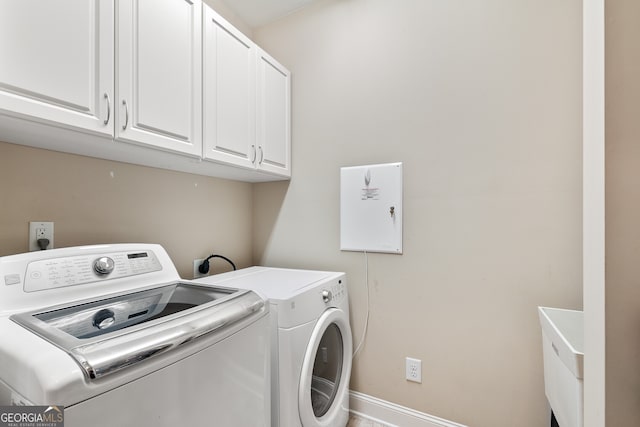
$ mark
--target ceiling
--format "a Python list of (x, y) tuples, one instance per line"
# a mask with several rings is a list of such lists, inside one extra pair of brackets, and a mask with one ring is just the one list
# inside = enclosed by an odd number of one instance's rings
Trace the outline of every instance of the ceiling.
[(274, 21), (319, 0), (226, 0), (225, 2), (231, 10), (233, 10), (246, 24), (253, 28), (259, 27)]

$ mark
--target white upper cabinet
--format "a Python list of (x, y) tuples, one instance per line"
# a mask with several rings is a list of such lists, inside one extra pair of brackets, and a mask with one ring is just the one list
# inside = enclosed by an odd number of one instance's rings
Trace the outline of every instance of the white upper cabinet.
[(114, 115), (113, 75), (114, 71), (114, 39), (113, 16), (114, 4), (112, 0), (68, 0), (64, 1), (36, 0), (2, 1), (0, 16), (0, 112), (11, 116), (87, 130), (94, 133), (112, 135)]
[(203, 45), (204, 67), (203, 77), (204, 95), (204, 158), (288, 177), (290, 173), (290, 73), (281, 65), (211, 9), (204, 6), (204, 41)]
[(290, 175), (290, 73), (238, 30), (199, 0), (0, 0), (0, 140), (60, 151), (211, 176), (254, 182), (288, 179)]
[(290, 72), (262, 50), (258, 48), (257, 117), (257, 165), (260, 170), (285, 176), (291, 176), (291, 151), (291, 124), (290, 120), (291, 114), (291, 77)]
[(118, 0), (118, 16), (116, 21), (117, 41), (117, 78), (116, 139), (149, 145), (166, 150), (200, 156), (202, 152), (201, 38), (202, 40), (201, 24), (202, 3), (198, 0)]
[(204, 128), (204, 158), (250, 168), (254, 167), (257, 155), (255, 142), (256, 128), (256, 48), (254, 43), (207, 6), (204, 6), (203, 74), (204, 104), (203, 112)]

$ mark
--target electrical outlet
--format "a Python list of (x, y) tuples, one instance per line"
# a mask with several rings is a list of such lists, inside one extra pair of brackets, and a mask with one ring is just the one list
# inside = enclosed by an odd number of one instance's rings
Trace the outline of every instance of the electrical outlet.
[(36, 251), (41, 250), (38, 244), (38, 239), (48, 239), (49, 241), (46, 249), (54, 249), (54, 222), (29, 222), (29, 251)]
[(421, 373), (421, 360), (412, 358), (406, 357), (406, 380), (414, 382), (421, 383), (422, 382)]
[(199, 268), (200, 264), (205, 260), (203, 259), (195, 259), (193, 262), (193, 279), (201, 278), (206, 276), (206, 274), (202, 274), (199, 272)]

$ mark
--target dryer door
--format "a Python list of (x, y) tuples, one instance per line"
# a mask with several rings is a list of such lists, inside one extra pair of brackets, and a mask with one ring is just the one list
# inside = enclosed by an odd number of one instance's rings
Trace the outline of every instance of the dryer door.
[(348, 420), (348, 390), (351, 368), (352, 340), (348, 319), (345, 312), (336, 308), (332, 308), (325, 311), (316, 324), (307, 347), (302, 367), (298, 397), (300, 417), (303, 426), (307, 427), (318, 426), (345, 426)]

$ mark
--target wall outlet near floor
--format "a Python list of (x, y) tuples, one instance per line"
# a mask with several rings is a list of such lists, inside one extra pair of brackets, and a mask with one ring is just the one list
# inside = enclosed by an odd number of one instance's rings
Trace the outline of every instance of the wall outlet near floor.
[(422, 381), (421, 368), (421, 360), (408, 357), (406, 357), (406, 380), (414, 382), (421, 383)]
[(201, 278), (206, 276), (206, 274), (202, 274), (199, 272), (199, 268), (200, 264), (205, 260), (203, 259), (195, 259), (193, 262), (193, 279)]
[(47, 243), (44, 249), (54, 249), (54, 222), (29, 222), (29, 251), (35, 251), (42, 250), (38, 243), (38, 239), (44, 239), (48, 240), (48, 244), (45, 240), (42, 244)]

